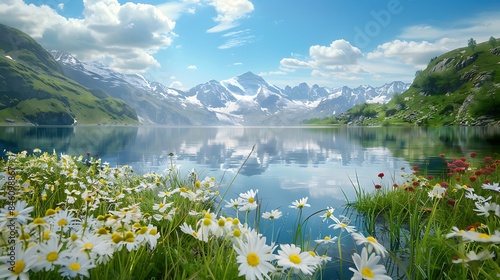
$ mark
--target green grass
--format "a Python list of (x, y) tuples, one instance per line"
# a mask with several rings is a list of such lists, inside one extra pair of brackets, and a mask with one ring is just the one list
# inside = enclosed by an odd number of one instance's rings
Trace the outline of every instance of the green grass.
[[(394, 178), (388, 181), (381, 179), (383, 187), (373, 192), (368, 192), (356, 187), (357, 201), (351, 205), (368, 218), (367, 231), (373, 235), (386, 240), (390, 250), (398, 256), (389, 266), (398, 266), (397, 260), (404, 260), (408, 275), (399, 275), (411, 279), (496, 279), (500, 271), (497, 263), (497, 257), (484, 261), (477, 261), (461, 264), (452, 264), (451, 259), (464, 258), (466, 253), (473, 251), (477, 253), (484, 250), (492, 252), (497, 256), (500, 252), (498, 247), (495, 243), (465, 242), (460, 238), (446, 238), (446, 234), (452, 232), (453, 227), (463, 230), (481, 232), (491, 235), (497, 233), (500, 227), (500, 216), (492, 214), (488, 217), (478, 215), (476, 201), (466, 197), (469, 192), (484, 197), (491, 197), (490, 203), (500, 204), (500, 189), (496, 191), (482, 189), (484, 182), (498, 182), (500, 178), (500, 172), (496, 167), (499, 161), (492, 163), (485, 163), (478, 159), (468, 159), (463, 161), (470, 165), (466, 171), (451, 172), (445, 178), (426, 178), (424, 169), (416, 169), (408, 172), (402, 185), (394, 185)], [(433, 198), (428, 194), (436, 186), (446, 186), (445, 193), (441, 198)], [(385, 230), (375, 230), (381, 228)]]

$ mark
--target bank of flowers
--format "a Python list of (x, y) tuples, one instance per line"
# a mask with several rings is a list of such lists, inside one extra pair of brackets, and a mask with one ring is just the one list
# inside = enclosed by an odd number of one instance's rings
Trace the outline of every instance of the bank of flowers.
[[(258, 189), (251, 189), (234, 197), (226, 197), (229, 186), (221, 187), (215, 177), (202, 177), (194, 170), (183, 172), (172, 161), (165, 173), (138, 175), (129, 166), (111, 167), (96, 155), (72, 156), (35, 150), (29, 152), (7, 153), (0, 165), (0, 279), (59, 279), (63, 278), (122, 279), (382, 279), (390, 279), (387, 263), (396, 263), (403, 277), (419, 279), (419, 274), (406, 268), (409, 263), (415, 262), (417, 258), (403, 259), (413, 254), (393, 248), (395, 244), (391, 238), (389, 251), (372, 228), (356, 228), (346, 216), (338, 215), (331, 206), (306, 217), (303, 211), (310, 207), (307, 197), (300, 198), (279, 209), (262, 210), (258, 197)], [(409, 246), (430, 245), (414, 242), (427, 234), (449, 240), (449, 249), (440, 260), (449, 265), (463, 268), (458, 275), (500, 277), (497, 260), (500, 241), (498, 184), (491, 182), (472, 185), (429, 186), (430, 181), (412, 172), (401, 187), (387, 190), (382, 174), (375, 194), (370, 196), (378, 199), (400, 192), (406, 196), (406, 203), (415, 205), (419, 212), (427, 213), (418, 224), (421, 235), (410, 237), (404, 243)], [(476, 215), (478, 224), (473, 227), (463, 228), (462, 224), (443, 229), (435, 226), (433, 222), (442, 203), (454, 211), (468, 211)], [(275, 243), (273, 230), (281, 226), (280, 220), (286, 215), (295, 222), (290, 244)], [(318, 219), (325, 223), (324, 236), (314, 240), (303, 238), (308, 233), (319, 230), (306, 226), (309, 219)], [(343, 255), (342, 241), (349, 237), (355, 244), (352, 255)], [(371, 205), (373, 210), (377, 203), (358, 192), (361, 205)], [(460, 208), (464, 200), (472, 201), (468, 209)], [(399, 226), (414, 222), (402, 219)], [(419, 263), (424, 271), (429, 268)], [(336, 269), (327, 269), (332, 263)]]

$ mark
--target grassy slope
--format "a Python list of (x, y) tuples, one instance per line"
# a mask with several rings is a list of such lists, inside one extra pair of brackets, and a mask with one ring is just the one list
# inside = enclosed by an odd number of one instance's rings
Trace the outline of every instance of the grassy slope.
[[(11, 119), (19, 123), (36, 123), (40, 124), (75, 118), (82, 124), (137, 124), (137, 117), (135, 111), (124, 102), (117, 99), (94, 95), (86, 88), (74, 81), (64, 76), (60, 67), (54, 59), (46, 51), (27, 35), (17, 30), (0, 25), (0, 32), (3, 38), (0, 42), (0, 123), (6, 123), (6, 119)], [(5, 57), (9, 55), (12, 59)]]
[[(479, 118), (500, 121), (500, 114), (497, 109), (500, 105), (500, 56), (494, 55), (490, 51), (493, 47), (490, 43), (486, 42), (477, 45), (473, 52), (470, 48), (460, 48), (444, 54), (432, 60), (426, 69), (421, 72), (415, 79), (410, 89), (400, 95), (395, 97), (388, 104), (364, 104), (356, 106), (340, 116), (331, 119), (315, 120), (314, 123), (329, 124), (348, 123), (354, 120), (357, 124), (368, 125), (442, 125), (475, 124)], [(456, 71), (456, 64), (474, 54), (478, 55), (473, 63)], [(432, 72), (433, 67), (444, 60), (445, 59), (455, 59), (448, 64), (445, 70)], [(489, 77), (478, 86), (479, 79), (485, 75)], [(500, 45), (498, 40), (496, 46)]]

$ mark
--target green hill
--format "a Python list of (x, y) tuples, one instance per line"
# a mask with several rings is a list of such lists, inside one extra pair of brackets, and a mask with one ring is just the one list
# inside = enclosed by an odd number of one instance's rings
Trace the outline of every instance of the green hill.
[(416, 76), (410, 88), (402, 94), (397, 94), (386, 104), (365, 104), (359, 105), (332, 119), (323, 120), (322, 123), (330, 123), (364, 125), (428, 125), (432, 126), (441, 125), (483, 125), (500, 124), (500, 40), (495, 40), (477, 44), (474, 49), (467, 47), (454, 50), (432, 59), (425, 70), (416, 72)]
[(65, 77), (62, 69), (49, 53), (45, 50), (33, 39), (21, 31), (0, 24), (0, 124), (12, 123), (23, 124), (52, 125), (64, 125), (73, 124), (75, 119), (81, 124), (138, 124), (136, 112), (124, 102), (118, 99), (109, 97), (101, 92), (92, 92), (75, 81)]

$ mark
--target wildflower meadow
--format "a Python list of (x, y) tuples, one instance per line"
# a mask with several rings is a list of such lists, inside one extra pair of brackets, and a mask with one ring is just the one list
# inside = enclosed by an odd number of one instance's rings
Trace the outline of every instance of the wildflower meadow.
[[(228, 197), (228, 191), (237, 175), (225, 186), (216, 178), (199, 175), (195, 170), (183, 171), (172, 162), (162, 174), (136, 174), (129, 166), (111, 167), (97, 155), (75, 156), (46, 152), (36, 149), (30, 152), (8, 153), (0, 164), (0, 279), (245, 279), (500, 279), (498, 259), (500, 239), (500, 196), (498, 160), (487, 156), (480, 161), (474, 153), (468, 158), (449, 160), (442, 156), (447, 173), (433, 178), (415, 166), (400, 179), (376, 173), (373, 191), (368, 191), (353, 179), (358, 199), (347, 202), (348, 208), (368, 218), (363, 226), (355, 226), (351, 219), (326, 204), (323, 210), (306, 215), (304, 210), (310, 207), (308, 196), (299, 198), (278, 209), (263, 210), (259, 198), (259, 189), (251, 188), (235, 197)], [(290, 243), (277, 243), (284, 216), (294, 222)], [(319, 230), (307, 225), (314, 218), (325, 225), (323, 238), (312, 239), (308, 233)], [(355, 244), (348, 255), (343, 244), (347, 239)]]

